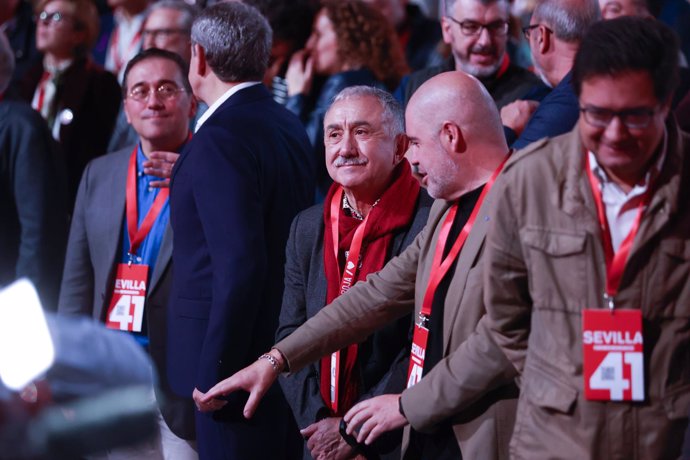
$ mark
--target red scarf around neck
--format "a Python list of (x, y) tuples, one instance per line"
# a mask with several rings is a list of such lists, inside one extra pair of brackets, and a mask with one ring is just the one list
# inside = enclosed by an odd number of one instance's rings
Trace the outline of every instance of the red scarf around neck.
[[(355, 281), (364, 280), (368, 274), (379, 271), (387, 260), (395, 233), (411, 224), (414, 216), (420, 189), (419, 183), (411, 174), (411, 168), (405, 159), (393, 170), (393, 181), (369, 212), (362, 244), (359, 269)], [(339, 226), (339, 240), (338, 257), (334, 252), (334, 244), (331, 225), (331, 200), (341, 186), (335, 182), (330, 188), (324, 202), (324, 240), (323, 244), (324, 264), (327, 286), (327, 304), (331, 303), (339, 294), (341, 282), (340, 275), (343, 271), (345, 260), (344, 254), (350, 247), (355, 232), (361, 221), (346, 214), (340, 205)], [(354, 405), (359, 395), (359, 377), (355, 366), (357, 355), (357, 344), (353, 344), (341, 351), (339, 388), (338, 411), (332, 415), (341, 416)], [(321, 359), (321, 396), (330, 408), (330, 355)]]

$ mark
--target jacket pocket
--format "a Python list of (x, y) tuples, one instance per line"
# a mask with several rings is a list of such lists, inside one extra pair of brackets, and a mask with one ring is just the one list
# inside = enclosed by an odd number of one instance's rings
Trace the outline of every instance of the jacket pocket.
[(578, 443), (577, 437), (578, 433), (573, 424), (573, 420), (578, 416), (573, 414), (577, 409), (578, 391), (555, 376), (542, 364), (528, 361), (524, 372), (515, 426), (511, 443), (511, 458), (520, 459), (544, 459), (548, 458), (569, 459), (587, 458), (579, 448), (574, 448)]
[(587, 234), (558, 230), (548, 230), (540, 228), (524, 228), (520, 233), (522, 241), (525, 247), (525, 258), (528, 270), (530, 274), (529, 283), (532, 300), (535, 308), (563, 310), (578, 312), (587, 304), (587, 276), (588, 256), (586, 249)]
[(530, 378), (523, 379), (523, 384), (521, 391), (525, 392), (525, 396), (530, 402), (534, 406), (559, 412), (565, 414), (570, 413), (578, 397), (578, 390), (552, 376), (546, 371), (534, 365), (528, 365), (525, 372), (531, 374)]

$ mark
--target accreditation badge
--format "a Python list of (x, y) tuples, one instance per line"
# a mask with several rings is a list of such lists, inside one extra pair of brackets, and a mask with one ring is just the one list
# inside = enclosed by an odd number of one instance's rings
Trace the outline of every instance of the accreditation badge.
[(423, 325), (416, 323), (415, 325), (408, 372), (407, 388), (410, 388), (416, 384), (421, 380), (424, 366), (425, 354), (428, 341), (429, 330)]
[(644, 401), (643, 337), (642, 330), (642, 310), (620, 309), (588, 309), (583, 311), (583, 369), (585, 396), (587, 400), (612, 401)]
[(141, 332), (146, 294), (149, 265), (118, 263), (111, 299), (106, 318), (106, 327), (124, 331)]

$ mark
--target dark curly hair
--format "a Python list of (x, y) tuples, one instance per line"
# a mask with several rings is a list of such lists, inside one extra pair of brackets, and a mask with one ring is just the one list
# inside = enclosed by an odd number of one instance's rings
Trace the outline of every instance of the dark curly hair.
[(396, 87), (401, 79), (409, 70), (405, 60), (404, 53), (391, 24), (379, 11), (358, 0), (321, 0), (321, 6), (332, 23), (338, 40), (338, 55), (342, 62), (353, 65), (360, 65), (371, 70), (376, 77), (388, 87), (392, 89)]

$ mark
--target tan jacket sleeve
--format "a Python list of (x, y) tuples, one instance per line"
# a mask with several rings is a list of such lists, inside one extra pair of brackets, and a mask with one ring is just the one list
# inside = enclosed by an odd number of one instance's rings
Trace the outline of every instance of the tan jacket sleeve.
[(380, 272), (369, 275), (364, 282), (359, 282), (348, 291), (318, 313), (290, 335), (274, 346), (286, 357), (291, 372), (297, 371), (306, 365), (350, 344), (361, 342), (373, 332), (389, 322), (413, 311), (414, 303), (415, 282), (420, 251), (427, 233), (426, 226), (410, 246), (398, 257), (391, 259)]
[(511, 187), (514, 181), (507, 170), (501, 180), (497, 182), (497, 197), (485, 243), (484, 264), (484, 301), (488, 317), (488, 325), (497, 344), (520, 373), (524, 368), (531, 319), (532, 301), (529, 293), (527, 272), (519, 232), (520, 225), (517, 218), (522, 208), (518, 195)]

